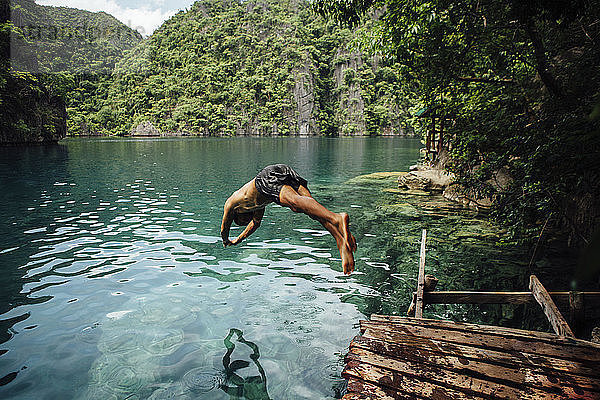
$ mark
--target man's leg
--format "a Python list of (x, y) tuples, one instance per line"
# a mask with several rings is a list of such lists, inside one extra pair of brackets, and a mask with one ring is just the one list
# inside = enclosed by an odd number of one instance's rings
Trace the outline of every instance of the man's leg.
[[(307, 187), (301, 185), (298, 189), (298, 194), (302, 196), (312, 197), (311, 193)], [(349, 241), (353, 252), (357, 250), (357, 246), (355, 237), (350, 233), (349, 234)], [(331, 232), (331, 230), (330, 229), (326, 227), (327, 230)], [(320, 222), (321, 222), (323, 226), (323, 222), (319, 221)]]
[(310, 192), (306, 188), (298, 189), (309, 195), (301, 195), (290, 186), (285, 185), (280, 192), (280, 204), (289, 208), (296, 212), (301, 212), (318, 221), (330, 232), (335, 239), (341, 256), (343, 269), (345, 274), (350, 274), (354, 269), (354, 259), (352, 254), (354, 249), (353, 238), (349, 230), (349, 216), (345, 213), (336, 214), (330, 211), (323, 206), (310, 196)]

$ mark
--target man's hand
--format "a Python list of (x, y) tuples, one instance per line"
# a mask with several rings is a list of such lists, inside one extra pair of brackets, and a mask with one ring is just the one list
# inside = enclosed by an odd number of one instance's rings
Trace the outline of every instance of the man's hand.
[(241, 239), (238, 237), (232, 240), (227, 239), (223, 239), (223, 243), (224, 247), (233, 246), (234, 246), (240, 243), (244, 239)]

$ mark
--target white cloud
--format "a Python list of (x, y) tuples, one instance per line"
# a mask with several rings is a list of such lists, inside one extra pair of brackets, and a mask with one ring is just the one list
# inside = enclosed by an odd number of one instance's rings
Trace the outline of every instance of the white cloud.
[[(132, 28), (137, 30), (144, 36), (148, 36), (166, 20), (175, 14), (176, 10), (163, 10), (159, 8), (151, 8), (147, 5), (137, 8), (124, 7), (116, 3), (116, 0), (38, 0), (37, 3), (41, 5), (61, 6), (81, 9), (94, 12), (103, 11), (109, 13), (122, 22)], [(158, 6), (164, 1), (159, 0), (151, 2)]]

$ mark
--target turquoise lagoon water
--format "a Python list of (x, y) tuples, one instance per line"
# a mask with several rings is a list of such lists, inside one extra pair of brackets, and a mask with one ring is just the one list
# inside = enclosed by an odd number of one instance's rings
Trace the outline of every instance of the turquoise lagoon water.
[[(310, 139), (236, 138), (206, 139), (67, 140), (58, 146), (0, 149), (0, 399), (238, 399), (316, 399), (339, 398), (345, 383), (340, 376), (345, 352), (360, 319), (374, 312), (404, 313), (415, 285), (420, 233), (423, 227), (430, 229), (427, 268), (440, 278), (440, 286), (447, 289), (523, 288), (527, 279), (517, 253), (495, 247), (499, 234), (470, 211), (461, 211), (436, 197), (381, 191), (394, 187), (394, 179), (354, 179), (373, 171), (403, 171), (418, 160), (419, 140), (403, 138)], [(269, 205), (261, 229), (239, 247), (223, 249), (218, 235), (223, 203), (230, 193), (249, 180), (266, 164), (287, 162), (306, 178), (315, 197), (333, 211), (348, 211), (358, 244), (356, 273), (344, 277), (334, 240), (316, 222), (279, 206)], [(518, 319), (513, 309), (491, 308), (480, 311), (462, 307), (437, 307), (427, 311), (433, 316), (509, 324)]]

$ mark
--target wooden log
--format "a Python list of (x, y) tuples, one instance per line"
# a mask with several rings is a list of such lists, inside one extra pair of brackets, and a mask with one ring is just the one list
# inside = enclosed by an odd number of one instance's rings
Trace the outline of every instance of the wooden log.
[[(468, 399), (484, 399), (473, 391), (467, 393), (433, 383), (421, 378), (417, 375), (409, 377), (397, 372), (361, 363), (357, 360), (348, 360), (347, 365), (342, 374), (344, 378), (360, 380), (382, 387), (386, 390), (391, 390), (412, 396), (411, 398), (442, 399), (467, 400)], [(500, 397), (487, 397), (497, 399)]]
[(570, 327), (560, 312), (547, 291), (535, 275), (530, 275), (530, 283), (529, 287), (532, 292), (534, 297), (540, 305), (550, 323), (557, 335), (569, 337), (575, 337)]
[[(582, 395), (571, 396), (572, 388), (567, 395), (559, 387), (555, 390), (545, 391), (539, 388), (505, 380), (493, 381), (486, 374), (491, 368), (484, 370), (479, 373), (464, 369), (459, 372), (445, 369), (433, 363), (414, 362), (406, 359), (390, 358), (381, 355), (364, 349), (355, 348), (347, 355), (347, 360), (355, 361), (366, 368), (373, 367), (373, 370), (386, 371), (389, 375), (398, 374), (405, 378), (394, 387), (402, 390), (405, 381), (416, 377), (440, 386), (449, 387), (467, 394), (481, 395), (483, 397), (494, 396), (511, 399), (545, 399), (550, 400), (559, 398), (568, 399), (590, 399), (589, 394), (582, 391)], [(593, 396), (599, 393), (592, 393)]]
[(590, 361), (594, 363), (600, 363), (600, 351), (593, 351), (599, 346), (590, 342), (582, 341), (586, 345), (578, 345), (574, 343), (570, 345), (566, 345), (557, 341), (553, 344), (541, 342), (535, 338), (513, 337), (508, 337), (490, 334), (486, 332), (477, 333), (406, 324), (389, 324), (363, 321), (361, 325), (366, 328), (364, 336), (370, 336), (369, 330), (382, 330), (394, 335), (398, 333), (410, 334), (430, 339), (436, 339), (449, 342), (502, 351), (516, 351), (578, 361)]
[(587, 381), (587, 378), (592, 378), (595, 382), (600, 380), (600, 375), (595, 363), (575, 361), (516, 351), (507, 352), (502, 350), (484, 349), (463, 344), (451, 343), (441, 340), (419, 337), (410, 334), (400, 333), (391, 334), (387, 331), (371, 329), (368, 336), (361, 338), (378, 340), (403, 346), (409, 346), (416, 351), (420, 350), (436, 352), (442, 354), (451, 354), (458, 355), (467, 359), (476, 359), (488, 363), (510, 367), (517, 365), (533, 368), (539, 368), (550, 371), (554, 371), (558, 374), (568, 375), (570, 380), (576, 379), (575, 377), (581, 376), (583, 381)]
[(540, 368), (533, 364), (527, 365), (520, 363), (508, 365), (502, 365), (486, 362), (486, 359), (468, 358), (458, 353), (441, 353), (426, 349), (419, 349), (405, 343), (397, 344), (364, 337), (356, 337), (350, 345), (350, 354), (361, 354), (365, 351), (372, 352), (391, 359), (407, 360), (419, 364), (429, 364), (437, 367), (472, 376), (483, 376), (494, 381), (504, 383), (510, 386), (528, 385), (551, 393), (557, 393), (574, 398), (587, 399), (600, 396), (600, 382), (593, 378), (576, 376), (559, 371)]
[(484, 333), (497, 336), (501, 338), (518, 338), (529, 341), (535, 340), (550, 344), (554, 344), (559, 343), (565, 345), (592, 346), (595, 351), (600, 351), (600, 347), (595, 346), (589, 341), (573, 338), (561, 337), (553, 333), (525, 330), (505, 327), (467, 323), (433, 319), (420, 319), (397, 316), (390, 316), (373, 314), (370, 319), (375, 322), (385, 322), (395, 324), (404, 324), (428, 327), (439, 329), (464, 331), (476, 334)]
[(425, 274), (424, 270), (425, 266), (426, 239), (426, 238), (426, 229), (422, 229), (422, 236), (420, 253), (419, 266), (418, 279), (416, 300), (415, 305), (415, 318), (422, 318), (423, 314), (423, 308), (424, 304), (423, 301), (425, 282)]
[[(424, 304), (528, 304), (536, 302), (531, 292), (492, 292), (470, 291), (444, 291), (428, 292), (426, 291), (424, 295)], [(577, 292), (581, 296), (584, 304), (590, 307), (596, 307), (600, 306), (600, 292)], [(557, 306), (562, 307), (569, 307), (570, 292), (564, 291), (559, 291), (555, 292), (548, 292)]]

